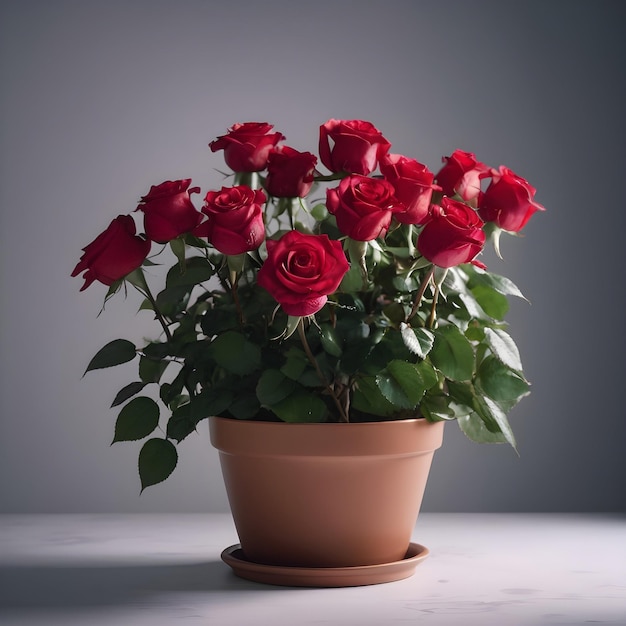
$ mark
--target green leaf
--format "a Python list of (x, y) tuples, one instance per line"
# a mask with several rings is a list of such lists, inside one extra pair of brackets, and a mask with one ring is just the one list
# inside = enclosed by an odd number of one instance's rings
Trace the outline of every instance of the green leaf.
[(159, 417), (159, 409), (157, 404), (150, 398), (141, 396), (131, 400), (128, 404), (123, 407), (118, 416), (115, 427), (115, 435), (112, 443), (123, 441), (133, 441), (141, 439), (151, 434), (158, 425)]
[(246, 340), (242, 334), (234, 331), (228, 331), (217, 337), (209, 346), (209, 350), (218, 365), (222, 367), (228, 371), (241, 376), (249, 374), (260, 367), (261, 361), (261, 351), (259, 346)]
[(298, 380), (309, 364), (306, 354), (301, 350), (294, 348), (290, 348), (286, 354), (286, 363), (282, 366), (280, 371), (287, 377), (293, 380)]
[(169, 364), (169, 361), (165, 360), (157, 360), (143, 356), (141, 356), (139, 364), (139, 375), (142, 381), (146, 383), (158, 383), (165, 370)]
[(521, 398), (529, 393), (529, 384), (516, 372), (512, 370), (505, 365), (498, 359), (492, 356), (488, 356), (482, 362), (477, 373), (476, 381), (482, 391), (493, 400), (512, 406)]
[(270, 407), (284, 399), (294, 391), (296, 384), (293, 380), (285, 376), (280, 370), (268, 369), (263, 372), (258, 382), (256, 389), (256, 394), (260, 404)]
[(261, 409), (258, 399), (254, 395), (241, 395), (235, 399), (229, 407), (229, 411), (236, 419), (250, 419), (259, 413), (260, 407)]
[(420, 410), (427, 419), (432, 422), (455, 419), (456, 416), (453, 408), (450, 406), (451, 402), (450, 398), (440, 393), (438, 393), (425, 395), (420, 405)]
[(505, 296), (510, 295), (525, 299), (525, 297), (518, 287), (508, 278), (482, 270), (473, 266), (463, 266), (464, 271), (471, 276), (471, 284), (473, 289), (474, 284), (482, 284), (492, 288)]
[(327, 410), (325, 403), (317, 396), (302, 390), (297, 391), (278, 403), (272, 406), (272, 411), (282, 420), (286, 422), (322, 422), (326, 420)]
[(505, 413), (498, 404), (488, 397), (485, 396), (476, 398), (475, 407), (479, 415), (483, 420), (487, 428), (493, 432), (501, 431), (506, 441), (517, 451), (515, 438)]
[(181, 272), (180, 264), (173, 266), (168, 272), (166, 280), (166, 287), (169, 289), (179, 287), (192, 287), (208, 280), (215, 274), (215, 270), (211, 263), (204, 257), (192, 257), (186, 260), (184, 271)]
[(199, 394), (191, 397), (189, 402), (177, 407), (173, 412), (167, 424), (167, 437), (180, 442), (196, 429), (197, 424), (202, 420), (210, 416), (223, 414), (230, 406), (234, 398), (234, 393), (229, 390), (217, 387), (204, 390)]
[(358, 384), (354, 391), (351, 404), (354, 409), (364, 413), (369, 414), (386, 417), (391, 416), (396, 410), (394, 406), (382, 393), (376, 382), (375, 376), (367, 376), (359, 379)]
[(110, 408), (112, 408), (121, 404), (127, 400), (141, 391), (145, 387), (147, 383), (138, 381), (139, 382), (133, 382), (127, 385), (119, 391), (114, 400)]
[(384, 396), (388, 400), (395, 406), (402, 409), (412, 409), (416, 407), (423, 395), (426, 389), (424, 382), (418, 368), (415, 364), (409, 362), (398, 360), (394, 360), (389, 363), (385, 369), (376, 376), (376, 383)]
[(354, 264), (343, 277), (340, 287), (341, 291), (351, 293), (359, 292), (363, 285), (363, 279), (358, 266)]
[(455, 325), (446, 325), (434, 331), (435, 341), (429, 355), (432, 362), (447, 378), (454, 380), (470, 380), (473, 374), (474, 364), (474, 351), (472, 345)]
[(177, 465), (178, 457), (176, 447), (168, 439), (154, 438), (147, 441), (141, 449), (139, 456), (138, 468), (142, 487), (142, 491), (148, 487), (163, 481), (171, 474)]
[(179, 265), (181, 272), (185, 272), (186, 258), (186, 248), (185, 243), (182, 237), (178, 237), (170, 241), (170, 247), (173, 253), (179, 261)]
[(436, 385), (439, 381), (439, 379), (436, 371), (431, 364), (427, 361), (422, 361), (416, 366), (421, 376), (425, 386), (425, 389), (429, 389)]
[(180, 443), (184, 439), (192, 432), (196, 430), (197, 421), (191, 418), (191, 405), (188, 403), (176, 408), (167, 423), (166, 432), (168, 439), (173, 439)]
[(111, 367), (128, 362), (135, 358), (136, 354), (136, 346), (131, 342), (124, 339), (117, 339), (110, 342), (97, 352), (90, 362), (85, 372), (86, 373), (92, 370)]
[(473, 293), (469, 291), (460, 293), (458, 297), (463, 304), (468, 313), (471, 318), (475, 319), (490, 320), (490, 316), (485, 312), (476, 299)]
[(509, 309), (509, 303), (505, 295), (486, 285), (478, 284), (471, 289), (471, 292), (487, 315), (498, 320), (503, 320)]
[(492, 352), (503, 364), (512, 369), (521, 372), (523, 367), (518, 349), (512, 337), (503, 330), (498, 328), (485, 328), (485, 338)]
[(332, 356), (340, 358), (342, 354), (341, 341), (337, 332), (333, 327), (325, 323), (321, 328), (320, 335), (321, 343), (324, 350), (326, 352)]
[(400, 328), (403, 341), (407, 348), (413, 353), (424, 359), (432, 348), (434, 341), (434, 335), (431, 331), (424, 328), (420, 328), (414, 329), (405, 323), (401, 323)]
[(462, 432), (471, 440), (478, 443), (506, 443), (506, 437), (500, 432), (493, 432), (487, 429), (482, 419), (474, 412), (471, 414), (459, 417), (457, 421)]

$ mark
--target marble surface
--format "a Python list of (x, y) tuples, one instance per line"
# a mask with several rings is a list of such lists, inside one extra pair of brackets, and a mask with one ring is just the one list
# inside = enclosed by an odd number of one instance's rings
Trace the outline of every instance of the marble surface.
[(229, 514), (0, 516), (0, 623), (4, 626), (157, 626), (175, 624), (234, 626), (288, 626), (311, 625), (350, 626), (385, 626), (395, 624), (510, 626), (541, 625), (626, 624), (626, 515), (531, 514), (421, 514), (413, 539), (429, 547), (431, 554), (409, 579), (381, 585), (340, 589), (307, 589), (269, 586), (238, 579), (220, 559), (221, 549), (238, 542)]

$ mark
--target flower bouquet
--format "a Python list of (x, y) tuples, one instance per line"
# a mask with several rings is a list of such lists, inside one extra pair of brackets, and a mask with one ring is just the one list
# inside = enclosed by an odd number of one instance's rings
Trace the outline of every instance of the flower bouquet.
[(518, 233), (541, 206), (534, 200), (535, 188), (506, 167), (492, 168), (478, 161), (472, 153), (456, 150), (435, 174), (412, 157), (391, 153), (391, 143), (368, 121), (331, 119), (320, 127), (318, 156), (284, 145), (285, 137), (266, 123), (238, 123), (209, 144), (213, 152), (222, 151), (230, 173), (219, 188), (207, 190), (199, 210), (192, 196), (201, 192), (187, 179), (164, 182), (151, 188), (132, 214), (120, 215), (86, 248), (71, 276), (84, 273), (84, 289), (97, 280), (109, 287), (104, 301), (133, 287), (142, 295), (141, 311), (147, 312), (156, 324), (153, 336), (141, 346), (122, 338), (109, 342), (92, 359), (86, 371), (137, 361), (138, 373), (116, 395), (112, 405), (119, 408), (113, 442), (144, 440), (138, 456), (142, 489), (166, 479), (178, 463), (177, 446), (209, 415), (244, 420), (296, 422), (368, 422), (421, 417), (429, 421), (456, 420), (464, 433), (475, 442), (516, 442), (506, 414), (529, 390), (517, 347), (504, 322), (509, 296), (524, 297), (509, 279), (490, 272), (478, 258), (488, 240), (498, 249), (501, 233)]

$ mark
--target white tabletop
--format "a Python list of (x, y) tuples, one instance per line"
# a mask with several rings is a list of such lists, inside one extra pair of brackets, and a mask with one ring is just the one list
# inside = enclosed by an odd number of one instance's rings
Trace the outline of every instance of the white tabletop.
[(421, 514), (413, 538), (432, 551), (410, 579), (373, 586), (332, 589), (290, 588), (264, 585), (237, 578), (220, 559), (221, 549), (238, 542), (230, 515), (191, 514), (171, 515), (73, 515), (0, 517), (0, 623), (4, 626), (157, 626), (174, 624), (286, 626), (312, 625), (349, 626), (385, 626), (395, 624), (510, 626), (539, 625), (626, 624), (626, 516), (561, 514)]

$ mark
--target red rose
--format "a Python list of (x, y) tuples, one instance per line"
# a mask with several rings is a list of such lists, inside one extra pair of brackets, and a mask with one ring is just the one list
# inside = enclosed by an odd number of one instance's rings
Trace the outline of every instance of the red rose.
[(329, 239), (328, 235), (318, 235), (304, 234), (298, 231), (289, 231), (278, 240), (267, 240), (268, 257), (257, 274), (258, 284), (267, 290), (280, 304), (285, 313), (291, 316), (305, 316), (314, 314), (322, 308), (327, 300), (327, 296), (337, 290), (344, 275), (349, 270), (349, 264), (339, 241)]
[(418, 238), (417, 245), (420, 254), (435, 265), (445, 268), (472, 261), (482, 250), (486, 237), (482, 229), (483, 223), (476, 211), (464, 203), (444, 197), (440, 206), (432, 207), (431, 218), (425, 225)]
[(267, 123), (248, 122), (234, 124), (228, 131), (228, 135), (220, 136), (208, 145), (213, 152), (224, 149), (224, 158), (227, 165), (235, 172), (256, 172), (262, 170), (266, 167), (269, 151), (286, 137), (279, 133), (267, 134), (274, 126)]
[(433, 189), (441, 189), (433, 184), (434, 175), (426, 166), (413, 159), (395, 154), (387, 154), (380, 160), (380, 170), (386, 180), (392, 184), (395, 192), (395, 197), (404, 205), (405, 210), (395, 214), (395, 219), (404, 224), (422, 224), (429, 218), (429, 210)]
[(335, 215), (339, 230), (352, 239), (360, 241), (368, 241), (385, 236), (394, 213), (405, 209), (394, 195), (394, 190), (391, 184), (384, 180), (358, 175), (351, 175), (341, 180), (338, 187), (327, 190), (327, 207), (330, 213)]
[(144, 228), (148, 238), (158, 243), (166, 243), (185, 233), (192, 231), (199, 223), (202, 217), (191, 202), (190, 195), (200, 191), (199, 187), (188, 188), (192, 179), (166, 181), (157, 186), (152, 186), (148, 194), (142, 197), (137, 209), (144, 212)]
[(517, 232), (521, 230), (536, 211), (546, 209), (542, 205), (534, 201), (535, 189), (524, 179), (520, 177), (506, 167), (502, 166), (497, 170), (492, 170), (493, 178), (487, 189), (479, 198), (479, 214), (484, 221), (493, 222), (502, 229), (511, 232)]
[(281, 146), (270, 151), (267, 164), (266, 189), (271, 196), (282, 198), (306, 197), (312, 186), (317, 157), (309, 152), (300, 152), (288, 146)]
[(105, 231), (83, 249), (84, 253), (70, 276), (74, 277), (86, 270), (83, 276), (85, 282), (80, 291), (86, 289), (95, 279), (108, 286), (109, 286), (141, 265), (150, 251), (151, 242), (141, 237), (136, 235), (135, 223), (130, 215), (120, 215), (113, 220)]
[(459, 150), (455, 150), (451, 156), (442, 159), (445, 164), (437, 174), (435, 178), (436, 183), (441, 186), (444, 195), (451, 196), (458, 194), (466, 201), (471, 201), (477, 198), (480, 192), (480, 179), (488, 175), (489, 168), (481, 162), (477, 161), (473, 153), (466, 152)]
[(322, 163), (332, 172), (344, 172), (367, 175), (376, 169), (378, 162), (389, 149), (391, 145), (383, 136), (370, 122), (358, 120), (345, 121), (330, 119), (320, 127), (319, 152)]
[(263, 218), (262, 206), (266, 200), (266, 196), (262, 190), (254, 190), (247, 186), (242, 185), (234, 187), (224, 187), (219, 191), (208, 191), (202, 211), (208, 216), (208, 220), (200, 225), (194, 232), (195, 235), (207, 237), (212, 245), (223, 254), (230, 255), (237, 255), (259, 248), (265, 237), (265, 230)]

